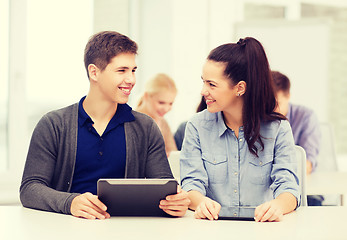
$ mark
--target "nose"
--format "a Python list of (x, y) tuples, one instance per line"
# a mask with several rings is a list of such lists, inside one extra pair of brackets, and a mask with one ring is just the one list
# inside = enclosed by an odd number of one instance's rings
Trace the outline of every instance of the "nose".
[(169, 112), (172, 108), (172, 105), (166, 105), (164, 108), (165, 115), (168, 111)]
[(136, 78), (134, 73), (133, 72), (131, 73), (125, 78), (125, 82), (128, 84), (130, 84), (134, 85), (136, 82)]
[(204, 84), (200, 93), (201, 93), (202, 96), (208, 96), (208, 91), (205, 86), (205, 84)]

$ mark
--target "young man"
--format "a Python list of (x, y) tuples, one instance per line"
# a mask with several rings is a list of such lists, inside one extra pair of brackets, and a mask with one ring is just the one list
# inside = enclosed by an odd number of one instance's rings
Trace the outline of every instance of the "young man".
[[(111, 217), (107, 212), (107, 207), (96, 197), (96, 186), (98, 178), (172, 178), (172, 174), (167, 160), (163, 138), (158, 127), (150, 117), (134, 111), (126, 104), (136, 81), (135, 76), (136, 67), (135, 59), (137, 52), (137, 44), (126, 36), (116, 32), (107, 31), (98, 33), (91, 37), (85, 48), (84, 61), (90, 83), (90, 87), (88, 95), (82, 98), (79, 103), (51, 112), (42, 117), (33, 133), (28, 153), (20, 189), (20, 198), (23, 206), (38, 209), (63, 213), (90, 219), (103, 219)], [(184, 216), (190, 202), (185, 192), (178, 188), (178, 193), (170, 196), (160, 202), (160, 208), (169, 214), (175, 216)]]
[[(312, 110), (304, 106), (291, 104), (290, 101), (290, 81), (288, 77), (281, 73), (277, 71), (272, 71), (272, 75), (276, 97), (278, 103), (278, 107), (276, 111), (281, 113), (286, 116), (291, 126), (294, 138), (295, 144), (300, 146), (304, 148), (306, 152), (307, 159), (306, 164), (307, 174), (311, 174), (315, 169), (317, 165), (317, 157), (319, 153), (320, 144), (321, 136), (318, 119), (315, 114)], [(308, 205), (322, 205), (323, 197), (321, 196), (308, 196)]]

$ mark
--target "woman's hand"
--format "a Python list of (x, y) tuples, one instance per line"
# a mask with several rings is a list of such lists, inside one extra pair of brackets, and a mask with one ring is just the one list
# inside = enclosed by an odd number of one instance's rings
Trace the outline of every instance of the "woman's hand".
[(259, 222), (272, 221), (281, 221), (283, 217), (283, 215), (292, 212), (297, 206), (297, 201), (293, 194), (292, 194), (288, 192), (284, 192), (279, 195), (276, 199), (266, 202), (258, 206), (255, 211), (255, 221)]
[(187, 192), (183, 190), (182, 190), (180, 186), (178, 186), (177, 190), (177, 194), (167, 196), (165, 200), (161, 200), (160, 203), (159, 207), (165, 212), (170, 215), (179, 217), (184, 216), (187, 210), (190, 203)]
[(270, 221), (269, 222), (275, 221), (277, 222), (282, 220), (284, 213), (283, 209), (280, 204), (278, 199), (274, 199), (274, 200), (269, 201), (262, 204), (256, 207), (255, 212), (255, 221), (260, 222)]
[(203, 219), (208, 218), (206, 219), (213, 220), (218, 219), (218, 215), (220, 211), (221, 207), (221, 205), (217, 202), (207, 197), (204, 197), (203, 199), (197, 207), (195, 211), (195, 218), (199, 219)]
[(80, 217), (88, 219), (105, 219), (110, 217), (110, 215), (106, 212), (107, 208), (98, 198), (99, 197), (88, 192), (75, 197), (72, 201), (71, 206), (71, 213), (73, 216)]

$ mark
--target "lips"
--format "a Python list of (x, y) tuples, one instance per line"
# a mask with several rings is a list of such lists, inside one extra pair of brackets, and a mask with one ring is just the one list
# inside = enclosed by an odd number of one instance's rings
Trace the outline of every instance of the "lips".
[(206, 104), (209, 105), (215, 102), (215, 100), (205, 99)]
[(119, 87), (120, 90), (126, 95), (130, 95), (131, 93), (131, 89), (133, 88), (129, 87)]

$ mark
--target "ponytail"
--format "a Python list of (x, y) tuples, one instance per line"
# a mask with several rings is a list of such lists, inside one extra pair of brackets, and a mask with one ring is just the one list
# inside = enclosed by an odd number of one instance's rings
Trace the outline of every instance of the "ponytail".
[(272, 121), (286, 119), (283, 115), (275, 112), (276, 100), (273, 89), (270, 69), (268, 61), (263, 47), (259, 41), (251, 37), (247, 37), (239, 40), (236, 44), (225, 44), (218, 47), (211, 51), (207, 59), (218, 62), (222, 62), (226, 63), (226, 67), (224, 73), (230, 81), (232, 86), (236, 85), (239, 81), (245, 81), (247, 86), (246, 93), (242, 96), (244, 100), (243, 113), (244, 135), (251, 153), (258, 157), (258, 147), (256, 145), (257, 142), (260, 146), (260, 150), (264, 150), (264, 145), (260, 133), (260, 126), (262, 121)]

